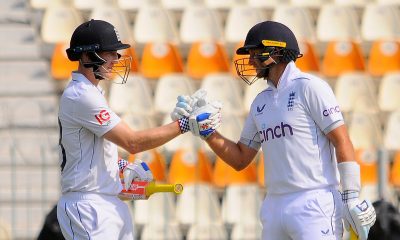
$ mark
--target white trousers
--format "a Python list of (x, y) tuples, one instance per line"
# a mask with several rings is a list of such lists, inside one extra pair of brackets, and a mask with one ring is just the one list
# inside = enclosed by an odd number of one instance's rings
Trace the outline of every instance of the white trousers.
[(263, 226), (262, 237), (263, 240), (341, 240), (343, 235), (342, 213), (343, 207), (340, 193), (336, 190), (330, 189), (319, 189), (317, 190), (311, 190), (279, 195), (267, 195), (263, 203), (261, 210), (261, 221)]
[(115, 196), (111, 196), (91, 193), (84, 193), (75, 192), (64, 194), (60, 199), (57, 206), (57, 217), (64, 237), (68, 240), (103, 240), (107, 239), (130, 240), (134, 240), (134, 230), (128, 205)]

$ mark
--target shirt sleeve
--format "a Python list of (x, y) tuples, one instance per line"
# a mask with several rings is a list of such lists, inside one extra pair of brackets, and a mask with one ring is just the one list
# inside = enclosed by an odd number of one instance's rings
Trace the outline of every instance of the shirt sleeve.
[(121, 120), (109, 107), (106, 101), (103, 96), (98, 94), (94, 94), (90, 92), (88, 92), (81, 96), (76, 104), (74, 113), (76, 121), (99, 137), (103, 136), (107, 132), (116, 126)]
[[(316, 123), (322, 131), (326, 132), (327, 128), (331, 126), (335, 123), (342, 123), (335, 126), (338, 127), (343, 124), (344, 120), (338, 103), (334, 94), (332, 90), (328, 84), (322, 80), (312, 79), (308, 83), (305, 87), (304, 94), (305, 92), (305, 103), (306, 107), (309, 111), (312, 118)], [(332, 128), (328, 131), (333, 130)]]
[(246, 119), (241, 135), (240, 139), (239, 141), (247, 146), (252, 148), (256, 150), (259, 150), (261, 146), (261, 142), (259, 134), (255, 123), (252, 116), (252, 115), (251, 111), (250, 113)]

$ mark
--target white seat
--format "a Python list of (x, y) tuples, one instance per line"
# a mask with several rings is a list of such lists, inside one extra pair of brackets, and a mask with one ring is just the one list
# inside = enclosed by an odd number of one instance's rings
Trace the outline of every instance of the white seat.
[(31, 7), (34, 9), (45, 9), (49, 4), (50, 0), (30, 0), (29, 2)]
[(205, 0), (205, 5), (210, 8), (220, 10), (227, 10), (233, 7), (238, 5), (242, 5), (246, 4), (246, 1), (244, 0), (217, 0), (219, 1), (211, 0)]
[(155, 89), (154, 100), (154, 105), (155, 111), (163, 114), (170, 113), (174, 108), (177, 102), (177, 97), (180, 95), (190, 95), (194, 92), (195, 88), (193, 81), (184, 74), (169, 74), (165, 75), (159, 79)]
[(28, 7), (29, 2), (25, 0), (11, 0), (9, 1), (1, 1), (0, 6), (0, 21), (3, 25), (3, 23), (9, 24), (7, 23), (30, 23), (31, 19), (31, 16), (29, 6)]
[(272, 17), (273, 20), (284, 24), (290, 28), (293, 32), (298, 40), (304, 40), (312, 42), (315, 42), (316, 39), (312, 16), (308, 8), (300, 6), (284, 5), (279, 5), (275, 10)]
[(373, 81), (369, 75), (364, 73), (348, 73), (340, 76), (336, 81), (334, 90), (341, 110), (343, 112), (347, 112), (355, 110), (367, 112), (377, 112), (378, 110), (377, 100), (376, 97), (377, 89)]
[(139, 130), (144, 130), (155, 127), (156, 125), (154, 119), (150, 116), (143, 114), (129, 112), (125, 112), (121, 117), (132, 129), (136, 131)]
[(181, 41), (188, 44), (196, 42), (215, 41), (222, 41), (223, 38), (222, 33), (222, 20), (217, 12), (204, 6), (200, 6), (190, 6), (184, 9), (183, 11), (179, 33)]
[(11, 226), (9, 222), (5, 221), (5, 219), (1, 219), (0, 217), (0, 239), (7, 240), (11, 240), (12, 238), (11, 230)]
[(269, 1), (261, 0), (247, 0), (249, 6), (251, 6), (259, 8), (264, 8), (273, 9), (277, 6), (281, 4), (287, 4), (291, 1), (287, 0), (267, 0)]
[[(258, 23), (263, 21), (265, 18), (264, 14), (258, 8), (245, 5), (240, 5), (238, 6), (234, 6), (229, 10), (226, 21), (225, 30), (225, 40), (230, 43), (237, 43), (245, 40), (247, 33), (251, 27)], [(220, 2), (218, 1), (211, 1), (214, 2)]]
[(133, 201), (134, 207), (134, 215), (133, 217), (135, 224), (142, 225), (154, 225), (177, 224), (176, 212), (174, 199), (174, 195), (171, 193), (158, 193), (152, 195), (148, 200), (142, 201)]
[(109, 104), (110, 108), (118, 114), (122, 114), (128, 112), (150, 115), (150, 116), (154, 114), (154, 110), (151, 89), (149, 85), (148, 80), (139, 75), (133, 75), (131, 74), (127, 80), (126, 84), (112, 84), (110, 90), (109, 100)]
[(400, 37), (400, 27), (398, 24), (400, 21), (400, 14), (398, 9), (390, 5), (376, 4), (368, 4), (365, 8), (362, 17), (361, 28), (361, 32), (363, 39), (367, 41), (371, 41), (385, 39), (389, 40), (392, 39), (396, 39)]
[(381, 81), (379, 86), (378, 101), (379, 106), (382, 111), (393, 111), (400, 108), (400, 72), (392, 72), (394, 73), (389, 73), (384, 76)]
[(14, 24), (5, 24), (0, 26), (0, 40), (2, 43), (0, 46), (0, 60), (7, 60), (7, 61), (15, 59), (23, 60), (26, 59), (39, 59), (40, 55), (39, 44), (37, 40), (37, 35), (34, 28), (28, 25)]
[(249, 86), (246, 86), (244, 90), (244, 108), (246, 112), (249, 112), (252, 103), (258, 94), (267, 89), (268, 85), (266, 81), (262, 79), (260, 79), (256, 81), (256, 82)]
[(167, 10), (157, 5), (145, 5), (140, 7), (136, 16), (135, 21), (133, 28), (134, 39), (136, 43), (144, 44), (150, 42), (172, 42), (176, 43), (179, 41), (177, 27), (176, 29), (177, 24), (174, 15), (170, 14)]
[(235, 224), (232, 229), (231, 238), (233, 240), (240, 240), (244, 239), (249, 240), (255, 240), (262, 239), (262, 226), (260, 222), (253, 222), (251, 223), (245, 223)]
[(290, 0), (290, 2), (292, 5), (296, 5), (309, 8), (314, 8), (318, 9), (325, 5), (327, 1), (325, 0)]
[(349, 6), (344, 6), (332, 4), (322, 5), (320, 12), (318, 16), (316, 32), (318, 40), (324, 42), (334, 41), (341, 40), (349, 40), (360, 41), (360, 31), (359, 27), (357, 23), (357, 17), (355, 9)]
[[(186, 133), (186, 134), (181, 135), (171, 140), (162, 146), (160, 147), (165, 151), (168, 153), (172, 153), (175, 152), (180, 149), (185, 148), (194, 148), (201, 145), (202, 141), (200, 138), (194, 136), (190, 133)], [(172, 121), (168, 112), (163, 118), (162, 124), (166, 124), (171, 123)]]
[(384, 133), (384, 145), (386, 149), (391, 150), (400, 150), (400, 143), (399, 139), (400, 133), (400, 110), (396, 110), (396, 111), (390, 113), (390, 114), (387, 121)]
[(181, 240), (182, 238), (182, 234), (178, 224), (171, 223), (161, 224), (163, 225), (158, 225), (150, 223), (150, 224), (144, 226), (141, 236), (140, 240)]
[(367, 0), (333, 0), (334, 3), (338, 5), (348, 5), (356, 7), (363, 8), (371, 1)]
[(3, 202), (8, 202), (17, 201), (20, 199), (26, 199), (31, 202), (48, 201), (56, 202), (60, 195), (60, 188), (59, 184), (60, 174), (60, 166), (47, 166), (45, 167), (39, 166), (19, 165), (18, 167), (12, 168), (8, 166), (4, 167), (0, 167), (0, 171), (2, 175), (2, 182), (0, 183), (1, 189), (0, 200)]
[[(132, 36), (131, 29), (128, 16), (127, 15), (124, 11), (116, 6), (108, 5), (94, 4), (95, 7), (93, 9), (91, 13), (90, 19), (100, 19), (108, 22), (112, 24), (117, 30), (122, 41), (127, 41), (128, 43), (131, 42)], [(81, 2), (81, 0), (78, 1)]]
[(223, 199), (222, 204), (222, 218), (225, 224), (246, 224), (259, 223), (259, 212), (261, 208), (262, 200), (262, 195), (258, 184), (247, 184), (245, 185), (231, 185), (227, 186)]
[(83, 22), (83, 18), (77, 10), (71, 6), (60, 4), (50, 4), (46, 9), (42, 20), (41, 27), (41, 34), (42, 40), (46, 43), (50, 43), (69, 42), (72, 34), (75, 29)]
[(38, 203), (27, 200), (26, 202), (21, 201), (17, 202), (7, 203), (2, 203), (0, 207), (0, 219), (7, 219), (11, 226), (12, 235), (13, 239), (30, 239), (34, 236), (37, 236), (43, 225), (46, 214), (53, 208), (54, 202), (42, 202)]
[(160, 0), (136, 0), (134, 1), (130, 0), (117, 0), (117, 3), (120, 8), (125, 10), (132, 11), (138, 11), (139, 8), (145, 5), (151, 6), (150, 5), (156, 6), (160, 4)]
[[(93, 9), (95, 7), (103, 2), (105, 0), (73, 0), (73, 5), (75, 9), (82, 11), (89, 11)], [(108, 5), (112, 5), (112, 1), (107, 1), (111, 3)]]
[(202, 5), (204, 4), (204, 0), (161, 0), (161, 2), (164, 8), (168, 9), (169, 10), (182, 12), (186, 7), (193, 5)]
[(176, 207), (177, 215), (178, 220), (181, 225), (188, 226), (196, 224), (203, 225), (222, 224), (219, 202), (218, 201), (216, 194), (211, 186), (207, 184), (188, 184), (184, 186), (184, 190), (182, 194), (178, 195)]
[(377, 116), (377, 115), (369, 113), (359, 112), (353, 112), (351, 117), (349, 129), (349, 135), (352, 141), (354, 148), (358, 149), (359, 148), (367, 149), (371, 148), (375, 148), (379, 147), (382, 143), (382, 134), (380, 121)]
[(228, 239), (228, 235), (226, 229), (225, 229), (223, 224), (217, 224), (213, 223), (215, 224), (195, 224), (191, 226), (190, 227), (188, 231), (187, 238), (187, 240), (223, 240)]
[(207, 91), (207, 97), (210, 101), (215, 100), (221, 101), (223, 105), (222, 111), (226, 113), (240, 115), (244, 114), (243, 98), (240, 83), (238, 79), (233, 77), (229, 74), (221, 73), (215, 74), (209, 74), (202, 80), (201, 87)]

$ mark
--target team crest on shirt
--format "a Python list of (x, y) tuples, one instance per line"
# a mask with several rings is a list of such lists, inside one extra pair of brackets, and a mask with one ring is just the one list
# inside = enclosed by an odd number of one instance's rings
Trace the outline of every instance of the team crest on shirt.
[(293, 111), (294, 103), (294, 101), (296, 93), (293, 91), (291, 92), (290, 92), (287, 105), (288, 111)]
[(98, 121), (100, 125), (107, 125), (111, 122), (110, 119), (110, 115), (108, 111), (106, 110), (102, 110), (97, 114), (95, 116), (96, 120)]

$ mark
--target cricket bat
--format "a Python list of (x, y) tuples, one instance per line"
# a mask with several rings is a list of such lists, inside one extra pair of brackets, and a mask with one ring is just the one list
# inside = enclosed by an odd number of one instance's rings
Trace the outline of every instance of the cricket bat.
[[(128, 190), (124, 189), (121, 191), (119, 195), (118, 195), (120, 199), (125, 200), (145, 200), (149, 198), (152, 194), (162, 192), (171, 192), (177, 194), (178, 194), (182, 193), (183, 189), (183, 188), (182, 184), (159, 184), (154, 181), (149, 182), (143, 181), (133, 181), (131, 184), (130, 188)], [(122, 185), (124, 185), (123, 182)]]

